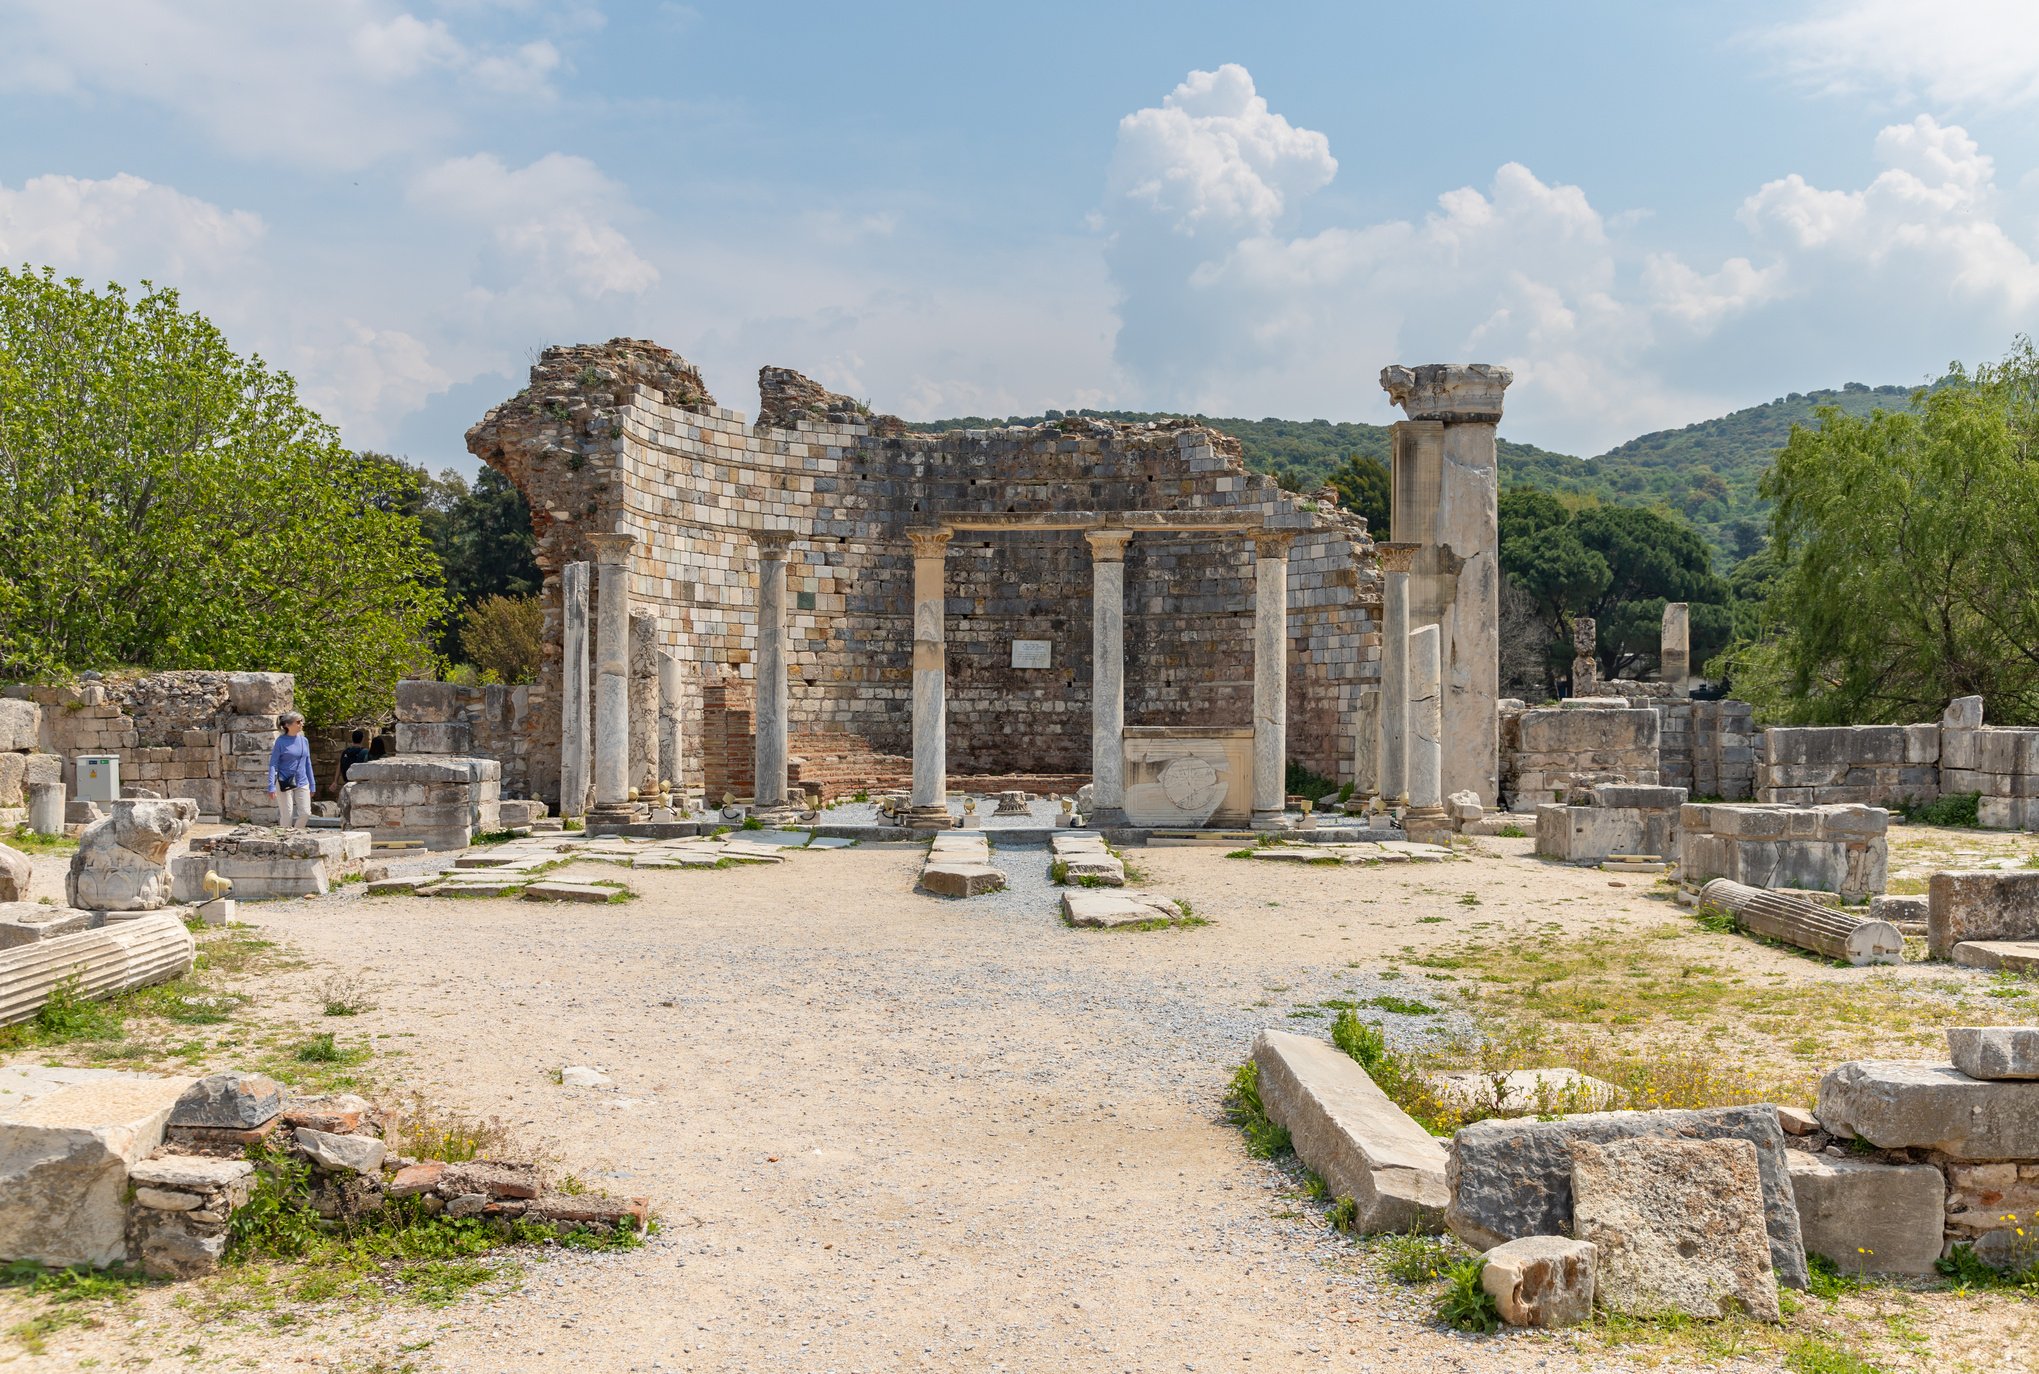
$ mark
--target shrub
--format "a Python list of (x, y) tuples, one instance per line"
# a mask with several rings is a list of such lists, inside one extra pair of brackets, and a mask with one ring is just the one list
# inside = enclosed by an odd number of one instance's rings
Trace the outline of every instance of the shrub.
[(511, 597), (497, 595), (486, 598), (467, 610), (460, 634), (461, 648), (468, 659), (487, 680), (511, 685), (536, 681), (544, 643), (544, 612), (537, 596)]
[(1257, 1064), (1250, 1060), (1236, 1068), (1227, 1099), (1228, 1117), (1244, 1134), (1249, 1154), (1256, 1158), (1269, 1159), (1286, 1152), (1291, 1148), (1290, 1133), (1268, 1116), (1259, 1093)]
[(1445, 1273), (1446, 1287), (1437, 1300), (1436, 1315), (1445, 1325), (1461, 1330), (1485, 1334), (1499, 1330), (1501, 1321), (1494, 1299), (1482, 1286), (1481, 1277), (1485, 1262), (1483, 1257), (1473, 1256), (1451, 1266)]
[(1931, 802), (1901, 804), (1900, 808), (1907, 823), (1937, 826), (1975, 828), (1979, 827), (1979, 812), (1980, 792), (1947, 795)]

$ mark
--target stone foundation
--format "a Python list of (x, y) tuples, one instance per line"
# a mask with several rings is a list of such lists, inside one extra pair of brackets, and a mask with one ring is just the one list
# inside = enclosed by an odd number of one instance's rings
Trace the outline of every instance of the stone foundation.
[(1566, 863), (1595, 865), (1614, 855), (1652, 855), (1667, 859), (1677, 853), (1681, 811), (1687, 795), (1683, 788), (1621, 784), (1601, 784), (1593, 788), (1591, 805), (1544, 804), (1536, 809), (1536, 855)]
[(1562, 706), (1503, 711), (1503, 795), (1510, 809), (1526, 813), (1547, 802), (1566, 800), (1571, 794), (1604, 782), (1658, 785), (1661, 720), (1653, 709), (1568, 702)]
[(500, 828), (501, 766), (495, 759), (455, 756), (385, 759), (356, 765), (342, 794), (342, 816), (344, 829), (371, 831), (376, 842), (413, 841), (435, 850), (466, 847), (475, 834)]
[(1850, 900), (1861, 900), (1884, 889), (1886, 879), (1888, 811), (1864, 805), (1828, 805), (1800, 808), (1755, 804), (1687, 804), (1681, 809), (1679, 846), (1680, 882), (1693, 891), (1715, 878), (1725, 878), (1757, 888), (1800, 888), (1835, 892)]

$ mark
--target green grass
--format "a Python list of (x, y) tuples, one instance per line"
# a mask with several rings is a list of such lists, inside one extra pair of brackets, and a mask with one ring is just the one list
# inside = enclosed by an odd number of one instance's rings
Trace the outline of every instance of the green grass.
[(1828, 1334), (1815, 1332), (1793, 1338), (1784, 1349), (1784, 1368), (1792, 1374), (1887, 1374), (1886, 1366), (1869, 1360), (1845, 1347)]
[(1261, 1159), (1270, 1159), (1290, 1151), (1292, 1147), (1290, 1133), (1268, 1117), (1259, 1092), (1257, 1064), (1250, 1060), (1237, 1067), (1233, 1073), (1227, 1098), (1228, 1118), (1242, 1131), (1249, 1155)]
[(25, 854), (67, 854), (76, 850), (77, 840), (68, 836), (43, 834), (29, 829), (25, 823), (14, 826), (12, 830), (0, 836), (0, 843)]
[(0, 1289), (14, 1290), (46, 1300), (41, 1310), (8, 1328), (7, 1333), (31, 1355), (46, 1354), (46, 1338), (71, 1327), (92, 1327), (100, 1324), (100, 1313), (107, 1306), (129, 1303), (136, 1289), (147, 1282), (139, 1272), (117, 1266), (101, 1270), (88, 1267), (50, 1268), (29, 1259), (0, 1264)]
[(1438, 1008), (1422, 1001), (1389, 994), (1384, 994), (1366, 1000), (1365, 1005), (1393, 1014), (1427, 1016), (1439, 1014)]
[(1449, 1266), (1443, 1274), (1445, 1286), (1436, 1303), (1435, 1314), (1442, 1323), (1455, 1329), (1488, 1335), (1498, 1330), (1501, 1322), (1494, 1299), (1481, 1285), (1481, 1276), (1485, 1261), (1481, 1256), (1473, 1256)]
[(1373, 1242), (1372, 1251), (1390, 1277), (1404, 1284), (1415, 1285), (1443, 1278), (1466, 1254), (1464, 1247), (1448, 1237), (1413, 1234), (1382, 1235)]
[(1520, 839), (1529, 837), (1529, 832), (1519, 825), (1510, 824), (1502, 827), (1495, 832), (1497, 837)]

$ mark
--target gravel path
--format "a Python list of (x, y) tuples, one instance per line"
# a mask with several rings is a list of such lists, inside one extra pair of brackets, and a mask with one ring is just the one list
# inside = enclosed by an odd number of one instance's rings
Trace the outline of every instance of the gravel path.
[[(1189, 900), (1216, 925), (1157, 932), (1071, 931), (1056, 917), (1046, 849), (997, 850), (1010, 890), (959, 902), (914, 893), (918, 847), (795, 852), (784, 865), (690, 872), (575, 865), (561, 876), (621, 877), (643, 895), (625, 906), (561, 906), (505, 900), (335, 897), (243, 909), (311, 960), (265, 989), (265, 1015), (373, 1037), (382, 1075), (510, 1126), (598, 1187), (651, 1195), (665, 1230), (643, 1251), (548, 1261), (512, 1290), (440, 1311), (399, 1310), (323, 1322), (318, 1337), (216, 1328), (188, 1364), (148, 1328), (64, 1334), (22, 1368), (128, 1367), (145, 1353), (161, 1368), (416, 1368), (422, 1370), (1192, 1370), (1283, 1369), (1516, 1371), (1591, 1368), (1560, 1338), (1465, 1339), (1429, 1326), (1400, 1287), (1377, 1288), (1352, 1249), (1298, 1210), (1283, 1173), (1247, 1157), (1221, 1109), (1225, 1079), (1262, 1025), (1326, 1029), (1287, 1011), (1322, 998), (1412, 989), (1365, 970), (1386, 954), (1549, 919), (1548, 897), (1584, 898), (1566, 911), (1661, 920), (1664, 909), (1591, 873), (1524, 863), (1527, 841), (1498, 841), (1474, 861), (1330, 869), (1226, 859), (1214, 848), (1137, 851), (1149, 888)], [(319, 1019), (308, 991), (336, 970), (358, 973), (377, 1009), (345, 1023)], [(552, 1069), (593, 1063), (614, 1080), (595, 1090), (554, 1085)], [(153, 1293), (142, 1300), (157, 1330), (189, 1323)], [(1392, 1018), (1407, 1036), (1438, 1018)]]

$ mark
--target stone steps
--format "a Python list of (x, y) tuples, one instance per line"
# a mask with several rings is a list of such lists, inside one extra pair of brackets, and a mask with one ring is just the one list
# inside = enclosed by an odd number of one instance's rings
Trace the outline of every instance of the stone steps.
[(1002, 890), (1007, 885), (1003, 872), (991, 864), (989, 842), (982, 833), (948, 832), (934, 837), (919, 880), (920, 887), (931, 894), (947, 897), (969, 897)]

